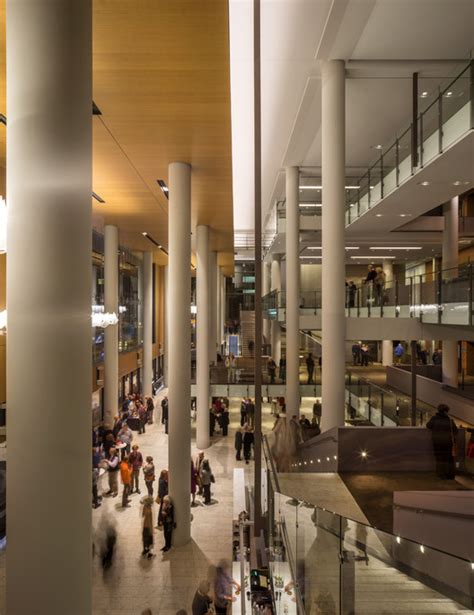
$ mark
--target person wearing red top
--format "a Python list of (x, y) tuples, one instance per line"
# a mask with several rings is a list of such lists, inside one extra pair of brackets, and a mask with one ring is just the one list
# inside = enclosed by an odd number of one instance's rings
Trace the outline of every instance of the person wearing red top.
[(131, 490), (132, 474), (131, 467), (129, 464), (129, 460), (128, 456), (125, 456), (120, 464), (120, 470), (121, 480), (123, 485), (122, 500), (122, 507), (128, 507), (130, 502), (129, 495)]
[(143, 458), (138, 446), (139, 445), (134, 445), (128, 459), (131, 466), (132, 477), (131, 484), (131, 493), (134, 493), (134, 491), (139, 494), (141, 493), (139, 487), (139, 476), (143, 463)]

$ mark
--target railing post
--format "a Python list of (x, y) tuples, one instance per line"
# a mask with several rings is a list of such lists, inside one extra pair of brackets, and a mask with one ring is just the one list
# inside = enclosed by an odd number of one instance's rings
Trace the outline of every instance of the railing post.
[(397, 319), (399, 316), (400, 309), (397, 310), (397, 307), (400, 308), (399, 303), (398, 281), (398, 278), (396, 278), (395, 281), (395, 312)]
[(383, 153), (381, 153), (380, 158), (380, 172), (381, 180), (380, 178), (381, 183), (381, 187), (380, 191), (381, 197), (381, 201), (384, 197), (384, 174)]
[(474, 129), (474, 59), (471, 59), (470, 64), (470, 125), (471, 129)]
[(442, 97), (442, 93), (443, 92), (439, 91), (438, 100), (438, 128), (439, 132), (438, 139), (439, 153), (442, 153), (443, 149), (443, 112)]
[(442, 272), (438, 270), (437, 277), (437, 285), (436, 294), (438, 306), (438, 324), (441, 324), (442, 320)]
[(371, 192), (370, 188), (371, 180), (370, 166), (367, 173), (368, 181), (368, 187), (367, 185), (368, 193), (368, 209), (370, 209), (371, 203)]
[(400, 164), (399, 155), (399, 139), (397, 136), (396, 140), (395, 149), (395, 161), (396, 181), (396, 186), (399, 187), (400, 175), (399, 162)]

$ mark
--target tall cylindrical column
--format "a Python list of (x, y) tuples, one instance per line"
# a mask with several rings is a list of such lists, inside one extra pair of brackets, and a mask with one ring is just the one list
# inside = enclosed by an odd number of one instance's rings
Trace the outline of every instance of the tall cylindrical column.
[(299, 383), (299, 315), (300, 293), (300, 273), (299, 254), (300, 250), (299, 239), (299, 168), (290, 166), (286, 171), (286, 306), (286, 364), (287, 368), (286, 379), (286, 404), (290, 415), (299, 415), (300, 398)]
[(65, 2), (57, 1), (20, 2), (7, 0), (7, 99), (8, 117), (7, 150), (8, 218), (7, 300), (8, 318), (7, 356), (8, 425), (7, 502), (8, 534), (6, 594), (6, 612), (13, 614), (40, 613), (91, 613), (91, 370), (91, 250), (92, 133), (91, 116), (92, 75), (92, 18), (90, 1)]
[(216, 311), (215, 326), (214, 330), (211, 334), (214, 336), (215, 342), (216, 353), (221, 353), (221, 340), (222, 342), (221, 333), (221, 309), (220, 305), (221, 299), (221, 267), (217, 263), (217, 254), (216, 257), (215, 285), (215, 307)]
[(222, 272), (221, 277), (220, 292), (221, 296), (220, 303), (221, 312), (220, 321), (221, 322), (220, 329), (220, 335), (221, 341), (225, 341), (225, 333), (226, 311), (226, 295), (225, 297), (226, 277)]
[[(274, 360), (278, 365), (281, 357), (281, 327), (278, 318), (271, 320), (271, 353)], [(276, 291), (277, 295), (281, 292), (281, 261), (279, 255), (274, 255), (271, 264), (271, 291)]]
[(168, 266), (164, 266), (163, 271), (163, 281), (164, 303), (164, 336), (163, 381), (166, 388), (169, 384), (168, 376), (169, 378), (169, 273)]
[(217, 290), (216, 284), (217, 258), (217, 252), (213, 251), (209, 253), (209, 292), (210, 296), (209, 311), (209, 329), (210, 333), (208, 337), (209, 347), (209, 359), (211, 364), (216, 362), (217, 357), (216, 338), (217, 306), (216, 300)]
[(153, 344), (153, 252), (144, 252), (143, 255), (143, 370), (142, 391), (143, 395), (152, 396), (153, 368), (152, 348)]
[[(118, 335), (119, 325), (113, 324), (105, 328), (104, 339), (104, 421), (105, 427), (112, 427), (118, 408), (119, 351), (119, 340)], [(119, 270), (118, 253), (119, 247), (118, 230), (117, 226), (107, 225), (104, 232), (104, 308), (106, 313), (119, 315), (118, 287), (119, 283)]]
[[(459, 197), (455, 196), (449, 203), (445, 204), (443, 208), (444, 220), (444, 227), (442, 249), (442, 279), (447, 280), (458, 277), (459, 249), (458, 245), (459, 237)], [(442, 347), (442, 377), (443, 383), (455, 388), (458, 386), (458, 345), (457, 341), (447, 340), (443, 340)]]
[[(262, 264), (262, 296), (265, 296), (269, 294), (271, 290), (271, 263), (264, 261)], [(263, 334), (266, 345), (270, 342), (270, 337), (271, 321), (267, 318), (264, 317), (263, 322)]]
[(169, 301), (168, 306), (169, 340), (173, 340), (168, 349), (169, 373), (169, 435), (168, 444), (169, 466), (169, 492), (175, 507), (175, 516), (176, 528), (173, 534), (174, 546), (182, 546), (190, 540), (190, 472), (191, 438), (190, 408), (191, 402), (191, 375), (190, 370), (191, 352), (190, 295), (191, 284), (190, 279), (191, 247), (190, 242), (191, 220), (191, 168), (189, 164), (178, 162), (169, 164)]
[(197, 424), (196, 441), (198, 448), (203, 449), (208, 448), (210, 444), (209, 425), (209, 395), (210, 391), (209, 366), (209, 309), (210, 305), (209, 288), (209, 226), (199, 225), (196, 230), (196, 245), (197, 259), (196, 276), (197, 304), (197, 346), (196, 350), (197, 366), (196, 380), (197, 390)]
[(322, 427), (325, 430), (344, 424), (345, 411), (345, 222), (345, 61), (337, 60), (322, 62), (322, 253), (324, 265), (322, 269)]
[[(393, 365), (393, 344), (392, 340), (383, 340), (382, 345), (382, 364), (385, 366), (389, 366)], [(393, 264), (391, 260), (385, 259), (382, 264), (385, 277), (385, 284), (387, 288), (392, 288), (394, 283), (393, 278)]]

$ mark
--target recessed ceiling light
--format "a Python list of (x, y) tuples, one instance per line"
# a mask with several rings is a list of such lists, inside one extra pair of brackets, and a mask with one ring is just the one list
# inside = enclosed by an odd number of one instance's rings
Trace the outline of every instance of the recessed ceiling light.
[(105, 203), (105, 200), (96, 193), (94, 192), (92, 192), (92, 197), (97, 201), (102, 204)]
[(370, 250), (375, 250), (373, 251), (382, 250), (408, 250), (406, 251), (413, 250), (420, 250), (423, 248), (421, 247), (370, 247)]
[(377, 212), (376, 217), (383, 217), (383, 214), (378, 213)]
[(371, 148), (378, 150), (382, 150), (383, 148), (384, 147), (380, 144), (376, 145), (371, 146)]
[[(363, 256), (357, 255), (359, 256), (351, 256), (351, 259), (356, 260), (361, 259), (374, 260), (375, 255), (371, 256)], [(376, 258), (379, 259), (395, 259), (396, 257), (392, 255), (377, 255)]]
[(469, 185), (470, 182), (469, 181), (465, 181), (457, 180), (453, 182), (453, 184), (454, 186)]
[(428, 92), (427, 91), (423, 91), (420, 96), (422, 98), (426, 98), (428, 96)]
[(418, 185), (423, 186), (425, 187), (430, 185), (431, 182), (427, 181), (421, 181), (423, 182), (419, 182)]
[(453, 94), (453, 92), (451, 91), (447, 91), (449, 92), (446, 92), (445, 96), (447, 97), (451, 97)]

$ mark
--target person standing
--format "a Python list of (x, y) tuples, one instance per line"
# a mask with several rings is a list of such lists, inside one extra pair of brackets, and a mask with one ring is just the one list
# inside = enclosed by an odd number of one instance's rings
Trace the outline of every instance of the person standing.
[(122, 500), (122, 507), (128, 507), (130, 501), (129, 496), (131, 492), (132, 473), (130, 465), (128, 456), (125, 455), (122, 460), (120, 466), (120, 470), (121, 480), (123, 485)]
[(142, 541), (143, 545), (142, 556), (150, 559), (154, 557), (152, 550), (154, 543), (153, 513), (152, 511), (153, 497), (146, 497), (143, 502), (142, 517)]
[(98, 492), (99, 467), (93, 467), (92, 472), (92, 504), (94, 509), (98, 508), (101, 504), (99, 499)]
[(163, 529), (165, 541), (164, 547), (162, 547), (161, 551), (166, 552), (171, 549), (172, 543), (172, 532), (174, 528), (174, 507), (171, 499), (169, 495), (165, 495), (162, 501), (162, 505), (159, 516), (159, 524)]
[(286, 380), (286, 359), (285, 355), (282, 355), (279, 362), (279, 377), (281, 382), (284, 383)]
[(364, 343), (361, 348), (361, 366), (363, 366), (368, 367), (369, 363), (369, 349), (368, 345)]
[(196, 478), (198, 490), (197, 494), (202, 496), (203, 491), (201, 482), (200, 473), (201, 467), (204, 460), (204, 452), (202, 451), (198, 451), (198, 453), (196, 457), (194, 466), (195, 468)]
[(254, 435), (251, 427), (248, 425), (244, 427), (243, 444), (243, 448), (245, 463), (248, 464), (251, 456), (251, 452), (252, 446), (254, 442)]
[(312, 356), (312, 353), (308, 353), (306, 360), (306, 364), (308, 376), (307, 384), (309, 384), (313, 383), (314, 365), (314, 360)]
[(134, 491), (139, 494), (141, 493), (139, 487), (139, 476), (143, 463), (143, 458), (138, 446), (133, 444), (132, 451), (129, 456), (129, 462), (131, 466), (132, 472), (132, 476), (131, 493), (134, 493)]
[(153, 462), (153, 458), (150, 456), (146, 456), (146, 462), (143, 468), (144, 479), (147, 490), (148, 496), (153, 496), (153, 484), (155, 480), (155, 467)]
[(228, 566), (226, 562), (223, 561), (219, 563), (216, 569), (216, 574), (214, 586), (215, 605), (216, 613), (218, 615), (226, 615), (230, 603), (236, 601), (236, 597), (232, 596), (232, 586), (233, 586), (240, 591), (240, 587), (238, 583), (232, 579), (227, 570)]
[(153, 424), (153, 420), (154, 406), (153, 398), (151, 396), (147, 396), (146, 399), (147, 416), (147, 420), (148, 424)]
[(109, 452), (109, 456), (107, 460), (107, 467), (108, 475), (109, 489), (106, 495), (111, 495), (115, 498), (118, 494), (118, 483), (119, 461), (119, 457), (116, 448), (112, 447)]
[(275, 384), (276, 368), (277, 367), (275, 362), (273, 358), (271, 357), (270, 357), (267, 362), (267, 370), (270, 380), (270, 384)]
[(162, 413), (161, 418), (161, 422), (162, 424), (166, 424), (168, 420), (168, 398), (166, 395), (161, 402)]
[(357, 291), (357, 287), (353, 281), (350, 281), (348, 288), (348, 307), (350, 308), (354, 308), (355, 306), (355, 299)]
[(204, 500), (204, 505), (209, 505), (211, 502), (211, 483), (214, 482), (213, 479), (214, 478), (210, 467), (209, 461), (205, 458), (201, 466), (200, 473), (201, 482), (203, 490)]
[(122, 458), (130, 453), (131, 444), (133, 440), (133, 434), (130, 428), (126, 422), (121, 428), (117, 436), (117, 439), (126, 445), (122, 450)]
[(241, 402), (240, 409), (240, 424), (242, 428), (247, 421), (247, 399), (243, 398)]
[(353, 364), (354, 366), (359, 365), (360, 365), (361, 361), (361, 343), (359, 342), (355, 342), (352, 346), (352, 352)]
[(157, 525), (159, 526), (160, 522), (160, 516), (163, 505), (164, 498), (168, 495), (168, 470), (164, 469), (160, 474), (158, 485), (158, 492), (157, 501), (160, 505), (158, 517), (158, 521)]
[(223, 409), (221, 415), (221, 419), (220, 423), (222, 428), (222, 435), (227, 437), (228, 433), (228, 429), (230, 421), (229, 416), (229, 411), (227, 407), (223, 405)]
[(401, 364), (404, 353), (404, 349), (403, 346), (401, 342), (399, 342), (396, 347), (394, 352), (396, 359), (395, 359), (397, 364)]
[(212, 600), (209, 595), (210, 587), (209, 581), (205, 580), (200, 583), (198, 588), (194, 596), (192, 604), (192, 615), (207, 615), (211, 608)]
[(239, 461), (241, 460), (241, 455), (243, 443), (243, 439), (242, 430), (239, 426), (236, 431), (235, 436), (235, 444), (236, 456), (236, 460)]
[(446, 404), (440, 404), (437, 409), (437, 413), (428, 422), (426, 427), (431, 430), (433, 449), (436, 462), (436, 472), (439, 478), (444, 479), (455, 479), (455, 456), (457, 447), (456, 440), (458, 430), (456, 425), (452, 419), (448, 416), (449, 408)]
[(191, 460), (191, 495), (192, 499), (191, 506), (196, 506), (195, 499), (197, 487), (196, 473), (194, 463), (192, 459)]
[(148, 418), (148, 412), (146, 406), (142, 403), (141, 402), (137, 404), (138, 408), (139, 426), (139, 434), (144, 434), (146, 431), (146, 425)]

